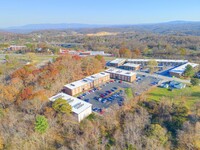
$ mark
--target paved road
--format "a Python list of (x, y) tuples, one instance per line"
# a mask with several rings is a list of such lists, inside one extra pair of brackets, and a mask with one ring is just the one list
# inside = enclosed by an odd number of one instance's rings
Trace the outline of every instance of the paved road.
[(173, 81), (173, 80), (178, 82), (187, 83), (187, 84), (190, 83), (190, 80), (186, 80), (174, 77), (175, 78), (160, 75), (156, 74), (151, 74), (138, 71), (136, 71), (138, 74), (148, 76), (159, 78), (163, 80), (163, 82), (172, 81)]

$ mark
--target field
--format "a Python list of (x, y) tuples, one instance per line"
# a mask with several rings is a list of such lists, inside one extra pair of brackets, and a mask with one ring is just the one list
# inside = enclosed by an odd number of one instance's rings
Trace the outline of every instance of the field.
[[(6, 54), (0, 54), (0, 77), (6, 73), (12, 72), (13, 71), (25, 65), (29, 62), (39, 68), (40, 67), (46, 64), (47, 62), (52, 60), (52, 59), (57, 57), (57, 55), (43, 55), (29, 54), (25, 55), (19, 54), (10, 54), (4, 55)], [(9, 62), (5, 63), (5, 59), (6, 55), (8, 57), (8, 61)]]
[(111, 61), (117, 58), (115, 57), (108, 57), (106, 56), (104, 57), (105, 61)]
[(165, 97), (165, 98), (169, 99), (174, 102), (179, 104), (180, 103), (185, 103), (189, 108), (193, 108), (192, 107), (195, 103), (200, 102), (200, 88), (199, 86), (196, 86), (192, 87), (187, 87), (183, 89), (177, 90), (179, 89), (172, 90), (174, 91), (169, 91), (168, 89), (162, 88), (154, 88), (149, 92), (147, 94), (147, 99), (150, 100), (159, 101)]

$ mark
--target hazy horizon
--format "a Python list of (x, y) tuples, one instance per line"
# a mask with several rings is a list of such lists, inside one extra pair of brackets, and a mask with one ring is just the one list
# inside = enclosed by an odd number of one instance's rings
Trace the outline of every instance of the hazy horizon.
[(105, 0), (97, 1), (87, 0), (83, 1), (79, 0), (72, 1), (60, 0), (55, 1), (53, 0), (45, 0), (41, 1), (37, 0), (33, 1), (17, 0), (10, 0), (6, 1), (2, 1), (0, 7), (1, 11), (0, 16), (1, 19), (0, 24), (0, 28), (5, 28), (13, 26), (21, 26), (29, 24), (45, 24), (52, 23), (50, 24), (65, 23), (95, 24), (111, 25), (116, 24), (139, 24), (167, 22), (176, 20), (195, 21), (200, 21), (200, 11), (199, 7), (200, 5), (200, 1), (196, 0), (176, 0), (178, 1), (170, 0), (162, 0), (164, 1), (156, 0), (152, 1), (146, 0), (139, 1), (135, 0), (128, 0), (124, 1), (118, 0), (111, 0), (107, 1)]

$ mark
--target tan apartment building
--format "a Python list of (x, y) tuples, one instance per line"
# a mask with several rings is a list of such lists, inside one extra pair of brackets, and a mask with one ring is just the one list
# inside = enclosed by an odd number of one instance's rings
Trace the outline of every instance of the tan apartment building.
[(140, 68), (140, 64), (127, 63), (122, 66), (120, 67), (126, 70), (139, 70)]
[(109, 69), (105, 71), (110, 74), (110, 78), (114, 79), (121, 80), (128, 82), (132, 82), (136, 80), (136, 73), (128, 71), (117, 69)]
[(64, 86), (64, 92), (68, 94), (73, 96), (86, 91), (90, 89), (98, 86), (108, 81), (109, 79), (110, 81), (110, 74), (105, 72), (100, 72), (102, 73), (95, 74), (85, 78), (71, 83)]
[(118, 59), (120, 58), (110, 61), (110, 64), (109, 62), (110, 66), (114, 67), (118, 67), (124, 64), (126, 60), (127, 59)]

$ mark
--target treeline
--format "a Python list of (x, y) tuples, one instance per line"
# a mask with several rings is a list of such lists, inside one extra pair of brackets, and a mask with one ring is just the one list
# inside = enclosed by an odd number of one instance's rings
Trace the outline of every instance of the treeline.
[(11, 105), (15, 103), (21, 103), (28, 100), (36, 100), (45, 101), (49, 97), (54, 94), (60, 91), (65, 84), (78, 80), (84, 77), (101, 71), (103, 68), (105, 62), (102, 56), (90, 57), (81, 58), (78, 56), (74, 56), (66, 55), (56, 58), (52, 63), (50, 62), (46, 65), (40, 68), (38, 68), (32, 65), (27, 65), (13, 72), (8, 76), (4, 78), (0, 84), (0, 92), (2, 96), (0, 103), (3, 109), (7, 108)]
[[(175, 34), (173, 35), (157, 34), (149, 32), (141, 31), (130, 30), (129, 32), (125, 32), (120, 30), (115, 29), (114, 31), (118, 35), (100, 36), (86, 36), (87, 33), (95, 33), (94, 30), (83, 31), (79, 30), (71, 31), (68, 30), (64, 31), (39, 31), (24, 35), (18, 34), (11, 36), (10, 34), (2, 36), (2, 42), (3, 46), (13, 43), (15, 41), (14, 43), (22, 45), (27, 45), (27, 51), (46, 53), (49, 53), (49, 50), (55, 54), (59, 52), (59, 48), (53, 44), (58, 43), (77, 43), (79, 44), (71, 49), (91, 50), (94, 51), (100, 50), (104, 50), (105, 52), (114, 54), (116, 56), (120, 56), (119, 52), (120, 48), (125, 47), (131, 51), (134, 55), (134, 51), (139, 51), (141, 55), (139, 56), (140, 58), (145, 57), (167, 58), (188, 59), (193, 59), (198, 60), (200, 56), (200, 36), (182, 35)], [(103, 31), (107, 29), (96, 29), (98, 32)], [(35, 51), (36, 48), (41, 48), (41, 51)]]
[[(160, 103), (144, 101), (141, 97), (138, 105), (133, 99), (120, 108), (111, 108), (113, 109), (102, 116), (93, 114), (79, 124), (75, 122), (71, 119), (71, 115), (67, 115), (63, 113), (58, 113), (50, 107), (50, 102), (46, 105), (33, 105), (31, 109), (38, 107), (38, 112), (28, 112), (20, 111), (19, 108), (11, 108), (1, 111), (1, 121), (0, 125), (1, 131), (0, 148), (5, 149), (18, 149), (22, 150), (29, 149), (49, 149), (53, 150), (57, 149), (90, 150), (104, 149), (108, 150), (115, 149), (119, 150), (123, 149), (130, 150), (141, 150), (145, 149), (150, 150), (178, 149), (185, 150), (191, 149), (198, 150), (200, 147), (199, 143), (200, 137), (200, 132), (199, 134), (200, 127), (199, 116), (196, 114), (192, 114), (188, 115), (188, 109), (183, 105), (179, 105), (172, 103), (165, 99)], [(41, 130), (43, 126), (45, 126), (45, 130)], [(44, 123), (39, 123), (40, 120)]]

